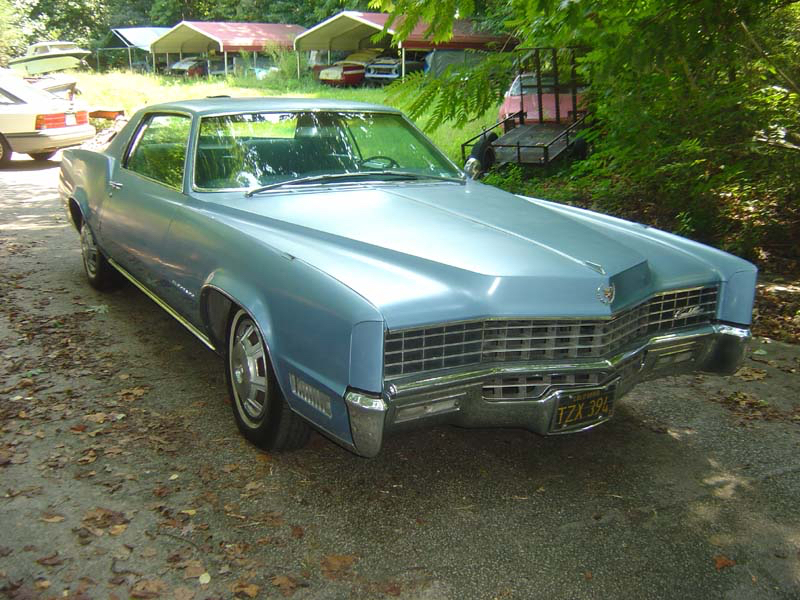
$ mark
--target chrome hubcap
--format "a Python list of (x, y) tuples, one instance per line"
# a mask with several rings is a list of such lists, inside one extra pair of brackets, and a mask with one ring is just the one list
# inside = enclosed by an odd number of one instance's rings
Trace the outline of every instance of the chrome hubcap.
[(262, 417), (266, 406), (267, 396), (267, 387), (266, 350), (258, 330), (251, 319), (245, 317), (237, 324), (230, 350), (230, 366), (232, 378), (232, 382), (237, 404), (241, 407), (244, 417), (250, 420), (257, 421)]
[(97, 274), (98, 257), (98, 250), (91, 232), (88, 227), (89, 226), (84, 225), (81, 230), (81, 247), (83, 260), (86, 271), (92, 278)]

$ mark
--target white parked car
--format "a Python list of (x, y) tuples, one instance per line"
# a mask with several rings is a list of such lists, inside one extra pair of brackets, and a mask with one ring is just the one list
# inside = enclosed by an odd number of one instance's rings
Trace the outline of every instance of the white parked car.
[(0, 167), (6, 165), (14, 152), (27, 154), (36, 160), (46, 160), (53, 156), (59, 149), (80, 144), (94, 137), (96, 129), (88, 123), (88, 108), (75, 101), (59, 98), (48, 92), (32, 86), (17, 76), (2, 73), (0, 77)]

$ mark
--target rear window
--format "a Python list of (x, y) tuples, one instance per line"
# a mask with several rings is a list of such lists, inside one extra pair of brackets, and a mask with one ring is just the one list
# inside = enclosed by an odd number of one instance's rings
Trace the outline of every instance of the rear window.
[(147, 178), (179, 190), (182, 188), (186, 151), (191, 123), (191, 119), (185, 115), (157, 114), (146, 118), (136, 135), (125, 164), (126, 168)]

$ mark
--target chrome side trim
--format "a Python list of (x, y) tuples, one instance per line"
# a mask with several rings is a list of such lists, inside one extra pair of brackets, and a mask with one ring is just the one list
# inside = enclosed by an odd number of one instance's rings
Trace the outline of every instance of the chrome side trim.
[(160, 307), (194, 335), (210, 349), (216, 352), (217, 350), (209, 338), (157, 296), (125, 269), (115, 261), (107, 257), (108, 262), (128, 280), (139, 289)]

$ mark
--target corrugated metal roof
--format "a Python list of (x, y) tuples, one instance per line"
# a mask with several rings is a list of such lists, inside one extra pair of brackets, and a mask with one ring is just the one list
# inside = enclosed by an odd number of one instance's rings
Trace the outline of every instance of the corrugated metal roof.
[(112, 33), (116, 36), (121, 43), (121, 47), (139, 48), (148, 51), (150, 50), (150, 44), (170, 30), (168, 27), (131, 27), (129, 28), (115, 28), (111, 29)]
[(151, 52), (180, 52), (199, 53), (214, 50), (219, 52), (260, 51), (271, 45), (291, 49), (296, 36), (306, 30), (302, 26), (287, 24), (261, 23), (237, 23), (215, 22), (183, 21), (151, 43)]
[[(355, 11), (342, 11), (297, 36), (294, 46), (296, 50), (356, 50), (362, 48), (381, 46), (388, 46), (391, 41), (388, 37), (380, 43), (373, 42), (372, 36), (383, 29), (389, 18), (389, 14)], [(517, 42), (509, 36), (500, 36), (484, 32), (478, 31), (472, 21), (464, 19), (454, 21), (453, 37), (449, 41), (434, 43), (425, 34), (428, 24), (421, 22), (417, 24), (410, 35), (402, 42), (402, 47), (409, 49), (488, 49), (491, 45), (497, 48), (511, 49)], [(388, 31), (389, 36), (394, 35), (402, 21), (403, 17), (399, 17)]]

